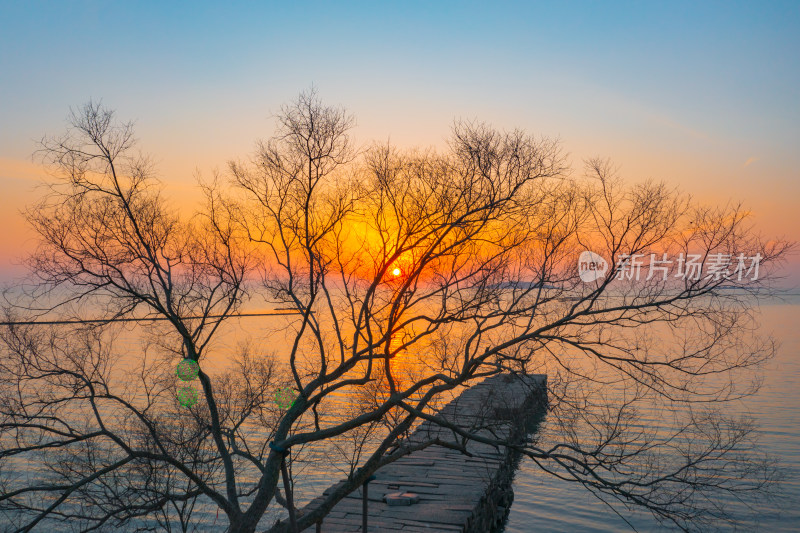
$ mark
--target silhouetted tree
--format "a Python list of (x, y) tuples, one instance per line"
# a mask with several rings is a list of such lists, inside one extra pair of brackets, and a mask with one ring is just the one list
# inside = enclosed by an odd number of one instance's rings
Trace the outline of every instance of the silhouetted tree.
[[(772, 465), (752, 449), (752, 426), (714, 408), (755, 390), (754, 369), (774, 352), (771, 342), (753, 337), (750, 303), (730, 290), (759, 288), (788, 245), (758, 240), (740, 208), (706, 209), (660, 183), (625, 186), (605, 161), (590, 161), (585, 176), (574, 178), (556, 142), (467, 122), (455, 124), (447, 151), (403, 151), (386, 144), (356, 151), (348, 133), (354, 121), (343, 109), (324, 106), (312, 91), (280, 111), (276, 135), (259, 145), (252, 162), (230, 164), (231, 189), (217, 181), (203, 187), (207, 202), (200, 214), (186, 222), (164, 201), (147, 160), (135, 155), (131, 125), (117, 125), (111, 112), (92, 102), (73, 115), (68, 134), (42, 141), (44, 158), (62, 173), (42, 202), (27, 213), (42, 242), (31, 263), (37, 291), (28, 307), (78, 315), (90, 305), (114, 318), (160, 318), (137, 366), (117, 378), (111, 325), (9, 325), (2, 331), (5, 350), (0, 361), (0, 508), (19, 532), (60, 521), (84, 530), (135, 523), (141, 517), (187, 530), (196, 498), (208, 498), (226, 515), (230, 532), (254, 532), (271, 504), (292, 505), (280, 490), (282, 467), (288, 463), (295, 478), (303, 447), (329, 443), (346, 458), (347, 477), (315, 511), (296, 517), (300, 530), (311, 525), (382, 466), (424, 446), (437, 445), (463, 450), (469, 440), (514, 448), (554, 475), (583, 484), (603, 499), (646, 508), (658, 519), (688, 530), (733, 517), (718, 503), (724, 494), (760, 493), (773, 478)], [(549, 422), (556, 444), (506, 442), (456, 427), (434, 415), (437, 402), (474, 381), (500, 372), (546, 372), (549, 377)], [(235, 369), (213, 376), (203, 370), (203, 357), (222, 324), (255, 291), (274, 304), (294, 310), (288, 353), (273, 359), (243, 347)], [(182, 357), (200, 362), (201, 401), (189, 410), (176, 407), (171, 367)], [(405, 438), (420, 419), (452, 429), (453, 441), (406, 442)], [(659, 428), (637, 424), (639, 409), (656, 407), (664, 412)], [(296, 396), (290, 406), (275, 406), (275, 389), (291, 388)], [(37, 476), (15, 476), (20, 460), (38, 464)], [(289, 531), (289, 524), (279, 521), (269, 531)], [(584, 249), (598, 254), (579, 266)], [(19, 311), (9, 310), (9, 322), (22, 320)], [(342, 392), (356, 400), (342, 409)]]

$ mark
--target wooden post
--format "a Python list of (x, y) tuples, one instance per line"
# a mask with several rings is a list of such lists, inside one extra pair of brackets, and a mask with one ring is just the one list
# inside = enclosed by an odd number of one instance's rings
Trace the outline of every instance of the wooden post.
[(376, 475), (372, 475), (367, 478), (362, 486), (362, 532), (366, 533), (368, 525), (368, 485), (370, 481), (376, 479)]

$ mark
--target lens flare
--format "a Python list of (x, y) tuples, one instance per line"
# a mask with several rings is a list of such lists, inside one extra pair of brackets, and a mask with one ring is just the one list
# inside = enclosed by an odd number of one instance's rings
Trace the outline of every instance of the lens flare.
[(177, 390), (177, 394), (176, 394), (178, 402), (183, 406), (188, 408), (193, 406), (197, 403), (198, 397), (198, 391), (190, 385), (185, 385)]

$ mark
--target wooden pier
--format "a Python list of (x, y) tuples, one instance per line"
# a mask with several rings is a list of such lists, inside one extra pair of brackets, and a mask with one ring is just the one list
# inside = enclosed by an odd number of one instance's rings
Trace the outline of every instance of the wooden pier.
[[(512, 451), (470, 441), (466, 447), (472, 457), (442, 446), (432, 446), (404, 457), (380, 469), (368, 487), (368, 532), (490, 532), (505, 518), (513, 496), (510, 490), (516, 455)], [(496, 437), (513, 441), (524, 439), (525, 425), (544, 411), (546, 404), (546, 375), (523, 376), (502, 374), (488, 378), (469, 388), (439, 411), (438, 416), (457, 426), (470, 431), (489, 422)], [(340, 501), (323, 520), (322, 525), (309, 527), (305, 532), (362, 532), (362, 489), (358, 489)], [(454, 432), (426, 421), (419, 425), (409, 440), (426, 440), (436, 436), (446, 441), (454, 441)], [(419, 502), (408, 506), (390, 506), (383, 502), (385, 494), (409, 492), (419, 495)], [(297, 514), (308, 512), (321, 502), (322, 497), (312, 501)], [(490, 429), (480, 429), (477, 434), (492, 437)]]

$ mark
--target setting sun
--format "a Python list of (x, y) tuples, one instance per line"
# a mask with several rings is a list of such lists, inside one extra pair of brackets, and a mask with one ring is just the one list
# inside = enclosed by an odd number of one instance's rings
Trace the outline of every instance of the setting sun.
[(401, 271), (400, 268), (394, 268), (392, 272), (392, 274), (396, 277), (401, 275)]

